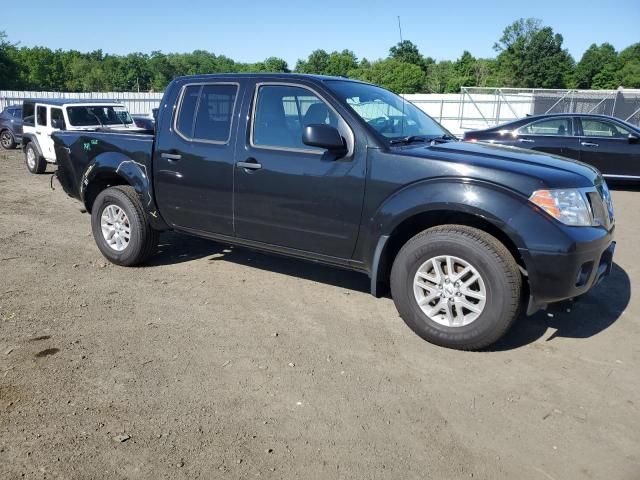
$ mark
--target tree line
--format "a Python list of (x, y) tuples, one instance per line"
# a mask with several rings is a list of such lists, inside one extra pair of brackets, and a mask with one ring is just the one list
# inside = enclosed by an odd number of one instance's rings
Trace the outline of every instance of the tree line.
[(577, 63), (563, 46), (563, 36), (536, 19), (519, 19), (505, 28), (499, 40), (494, 45), (496, 58), (476, 58), (466, 50), (457, 60), (435, 61), (432, 57), (423, 55), (412, 41), (405, 40), (390, 48), (388, 56), (377, 60), (358, 59), (354, 52), (347, 49), (330, 53), (320, 49), (314, 51), (305, 59), (298, 60), (293, 70), (282, 58), (272, 57), (258, 63), (244, 63), (203, 50), (197, 50), (190, 53), (164, 53), (160, 51), (122, 55), (105, 54), (101, 50), (85, 53), (75, 50), (52, 50), (46, 47), (22, 47), (10, 41), (4, 32), (0, 31), (0, 89), (68, 91), (162, 91), (175, 76), (206, 73), (245, 72), (292, 72), (343, 76), (368, 81), (402, 93), (458, 93), (461, 86), (543, 88), (615, 89), (620, 86), (627, 88), (640, 88), (640, 41), (618, 52), (608, 43), (592, 44)]

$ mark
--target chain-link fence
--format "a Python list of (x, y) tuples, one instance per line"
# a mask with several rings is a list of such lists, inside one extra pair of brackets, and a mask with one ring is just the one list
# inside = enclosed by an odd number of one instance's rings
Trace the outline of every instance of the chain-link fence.
[(472, 87), (461, 87), (460, 126), (462, 130), (485, 128), (529, 115), (552, 113), (586, 113), (610, 115), (619, 118), (635, 125), (640, 125), (640, 90), (625, 89), (613, 90), (573, 90), (494, 88)]

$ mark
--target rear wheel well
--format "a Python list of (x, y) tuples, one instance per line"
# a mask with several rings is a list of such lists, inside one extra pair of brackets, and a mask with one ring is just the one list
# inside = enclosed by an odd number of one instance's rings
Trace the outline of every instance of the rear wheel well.
[(103, 173), (93, 179), (85, 189), (84, 198), (85, 206), (88, 212), (90, 212), (97, 196), (104, 190), (110, 187), (120, 185), (129, 185), (129, 183), (121, 176), (115, 173)]
[(516, 245), (507, 234), (490, 222), (479, 216), (463, 212), (449, 211), (433, 211), (422, 213), (409, 218), (404, 221), (393, 230), (386, 244), (381, 256), (377, 278), (378, 282), (388, 285), (391, 267), (399, 251), (407, 241), (420, 232), (432, 227), (451, 224), (464, 225), (482, 230), (496, 238), (506, 247), (520, 267), (524, 269), (525, 265)]

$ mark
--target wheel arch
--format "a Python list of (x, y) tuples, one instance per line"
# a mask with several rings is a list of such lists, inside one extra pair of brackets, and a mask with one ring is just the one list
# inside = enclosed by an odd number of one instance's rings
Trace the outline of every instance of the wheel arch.
[(89, 164), (82, 175), (80, 182), (80, 197), (88, 212), (92, 211), (95, 200), (100, 193), (107, 188), (120, 185), (126, 185), (131, 186), (139, 197), (149, 221), (154, 229), (161, 230), (168, 228), (166, 224), (159, 215), (152, 192), (152, 186), (150, 176), (146, 166), (119, 152), (106, 152), (96, 156)]
[(372, 231), (377, 230), (371, 237), (375, 243), (369, 246), (371, 293), (378, 297), (385, 289), (388, 282), (392, 264), (399, 251), (408, 240), (423, 230), (437, 226), (455, 224), (473, 227), (488, 233), (500, 241), (512, 255), (522, 272), (526, 277), (526, 264), (519, 250), (526, 247), (518, 231), (509, 224), (511, 218), (522, 211), (523, 201), (514, 193), (492, 185), (480, 185), (461, 182), (443, 182), (427, 185), (430, 192), (426, 193), (420, 186), (416, 186), (390, 200), (378, 211), (371, 224)]

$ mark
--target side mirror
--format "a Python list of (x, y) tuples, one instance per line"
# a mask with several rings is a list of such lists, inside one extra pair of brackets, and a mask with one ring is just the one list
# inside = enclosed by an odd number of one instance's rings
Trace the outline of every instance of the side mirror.
[(632, 133), (631, 132), (628, 136), (628, 139), (629, 143), (638, 143), (638, 142), (640, 139), (638, 136)]
[(60, 119), (52, 119), (51, 124), (54, 129), (63, 130), (65, 129), (64, 121)]
[(324, 124), (310, 124), (305, 127), (303, 131), (302, 140), (305, 145), (322, 148), (331, 151), (344, 151), (346, 148), (344, 141), (338, 130), (332, 126)]

